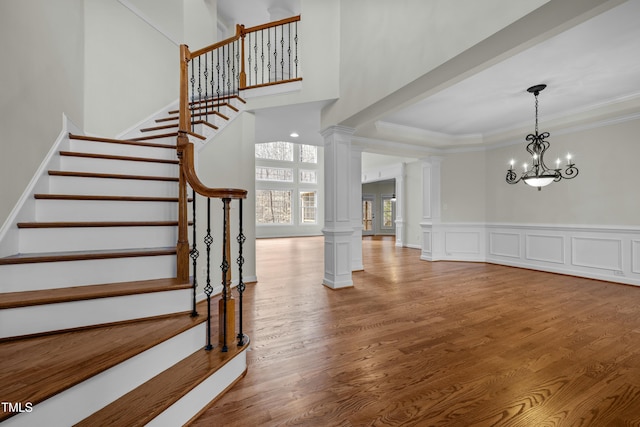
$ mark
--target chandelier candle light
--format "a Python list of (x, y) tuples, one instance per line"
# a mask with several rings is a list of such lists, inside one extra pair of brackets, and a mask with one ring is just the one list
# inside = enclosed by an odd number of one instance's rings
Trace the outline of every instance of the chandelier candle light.
[(566, 154), (567, 163), (563, 171), (560, 165), (561, 162), (559, 158), (556, 161), (556, 167), (552, 169), (546, 166), (544, 159), (544, 155), (550, 144), (546, 139), (550, 136), (549, 132), (538, 133), (538, 96), (540, 92), (546, 88), (546, 84), (539, 84), (526, 89), (529, 93), (533, 93), (535, 97), (535, 133), (526, 136), (526, 141), (529, 141), (526, 148), (532, 157), (531, 168), (528, 163), (523, 163), (523, 172), (519, 179), (514, 169), (515, 160), (511, 160), (509, 168), (506, 175), (506, 183), (513, 184), (522, 181), (531, 186), (540, 189), (555, 181), (556, 183), (562, 179), (571, 179), (578, 175), (578, 171), (571, 159), (571, 154)]

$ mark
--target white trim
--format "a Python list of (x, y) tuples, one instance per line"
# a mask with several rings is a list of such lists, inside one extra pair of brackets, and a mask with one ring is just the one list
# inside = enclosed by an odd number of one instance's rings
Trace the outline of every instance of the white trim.
[(431, 261), (443, 260), (460, 261), (477, 261), (525, 268), (640, 286), (640, 227), (622, 226), (596, 226), (561, 224), (540, 224), (430, 223), (421, 223), (424, 242), (422, 248), (421, 259)]
[(0, 257), (12, 255), (18, 253), (19, 248), (17, 222), (35, 219), (35, 202), (32, 195), (41, 190), (45, 192), (48, 185), (48, 176), (47, 171), (53, 168), (54, 164), (58, 161), (58, 151), (68, 148), (69, 142), (68, 133), (84, 134), (63, 112), (62, 119), (62, 129), (49, 151), (38, 168), (16, 204), (0, 229)]

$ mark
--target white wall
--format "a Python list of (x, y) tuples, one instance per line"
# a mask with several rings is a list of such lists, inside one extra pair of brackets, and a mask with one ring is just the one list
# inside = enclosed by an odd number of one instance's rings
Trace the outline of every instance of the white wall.
[(640, 132), (640, 119), (565, 134), (551, 132), (548, 164), (555, 164), (556, 157), (563, 159), (567, 152), (571, 152), (580, 174), (574, 179), (551, 184), (539, 191), (522, 183), (507, 185), (504, 180), (509, 161), (513, 158), (517, 160), (516, 165), (520, 165), (527, 160), (524, 141), (519, 144), (493, 150), (486, 151), (487, 185), (486, 219), (488, 223), (561, 224), (611, 226), (640, 226), (640, 199), (637, 195), (640, 181), (636, 175), (637, 161), (640, 157), (640, 147), (637, 137)]
[(441, 165), (441, 221), (446, 222), (484, 222), (486, 215), (486, 204), (485, 200), (486, 194), (486, 180), (485, 151), (471, 151), (469, 152), (449, 153), (444, 156)]
[(434, 0), (430, 1), (418, 0), (391, 1), (379, 0), (350, 0), (340, 2), (340, 99), (326, 110), (323, 116), (323, 126), (340, 123), (359, 111), (402, 87), (496, 32), (545, 3), (547, 0), (510, 1), (506, 0)]
[[(85, 0), (85, 89), (84, 93), (85, 129), (87, 133), (108, 137), (114, 136), (178, 98), (179, 76), (179, 47), (116, 0)], [(161, 22), (182, 22), (182, 0), (168, 0), (161, 3), (163, 12)]]
[[(197, 162), (198, 166), (197, 173), (202, 182), (209, 187), (246, 189), (249, 193), (243, 203), (243, 230), (247, 239), (244, 248), (246, 262), (242, 270), (245, 280), (255, 279), (256, 272), (255, 263), (255, 179), (254, 147), (255, 117), (250, 113), (244, 112), (220, 132), (213, 141), (202, 148), (198, 155)], [(214, 242), (212, 249), (212, 286), (217, 287), (220, 283), (221, 273), (219, 267), (222, 256), (222, 202), (218, 199), (211, 199), (212, 221), (211, 225)], [(199, 197), (197, 201), (197, 224), (199, 241), (197, 242), (200, 254), (198, 261), (199, 265), (197, 274), (201, 293), (205, 282), (203, 269), (206, 264), (204, 245), (202, 239), (206, 233), (206, 199)], [(237, 245), (238, 205), (237, 201), (232, 201), (231, 218), (233, 280), (237, 280)]]
[(0, 224), (4, 223), (13, 208), (62, 129), (62, 116), (64, 112), (78, 126), (84, 125), (83, 97), (84, 65), (84, 47), (83, 0), (77, 0), (21, 0), (17, 1), (0, 1), (0, 53), (3, 59), (0, 63), (0, 146), (2, 152), (0, 159)]

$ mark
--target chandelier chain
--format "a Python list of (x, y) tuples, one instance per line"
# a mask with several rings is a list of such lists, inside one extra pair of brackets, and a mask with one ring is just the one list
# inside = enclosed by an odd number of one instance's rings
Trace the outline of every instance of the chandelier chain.
[(536, 92), (534, 96), (535, 96), (535, 133), (537, 136), (538, 132), (538, 93)]

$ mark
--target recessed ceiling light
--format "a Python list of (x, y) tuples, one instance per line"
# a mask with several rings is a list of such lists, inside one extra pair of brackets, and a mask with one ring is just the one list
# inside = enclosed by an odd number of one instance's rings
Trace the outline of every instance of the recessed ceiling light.
[(299, 137), (299, 134), (295, 132), (292, 132), (290, 135), (290, 137), (296, 138)]

